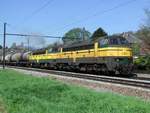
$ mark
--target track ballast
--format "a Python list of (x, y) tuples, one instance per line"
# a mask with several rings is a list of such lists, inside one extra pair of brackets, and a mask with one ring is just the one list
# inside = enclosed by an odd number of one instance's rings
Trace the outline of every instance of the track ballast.
[(137, 87), (143, 88), (150, 89), (150, 81), (148, 80), (139, 80), (137, 76), (137, 78), (128, 78), (112, 77), (100, 75), (86, 74), (82, 73), (68, 72), (64, 71), (52, 70), (43, 69), (35, 68), (24, 67), (12, 66), (8, 66), (9, 68), (13, 68), (26, 70), (35, 71), (42, 72), (50, 74), (54, 74), (62, 76), (73, 77), (85, 79), (97, 81), (107, 82), (112, 83), (125, 85)]

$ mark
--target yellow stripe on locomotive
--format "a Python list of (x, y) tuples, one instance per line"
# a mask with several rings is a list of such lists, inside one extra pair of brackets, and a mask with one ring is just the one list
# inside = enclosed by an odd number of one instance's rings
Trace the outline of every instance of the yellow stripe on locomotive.
[(105, 48), (97, 48), (86, 50), (71, 51), (67, 52), (66, 52), (50, 53), (38, 55), (31, 55), (29, 56), (29, 60), (34, 60), (49, 59), (58, 59), (71, 58), (76, 59), (74, 58), (90, 57), (115, 57), (113, 56), (118, 57), (118, 56), (123, 57), (132, 57), (132, 50), (131, 48), (123, 47), (107, 47)]

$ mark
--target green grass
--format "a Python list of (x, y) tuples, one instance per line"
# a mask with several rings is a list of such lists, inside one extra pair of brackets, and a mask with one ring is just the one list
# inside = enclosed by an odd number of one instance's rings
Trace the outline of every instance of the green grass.
[(1, 99), (0, 97), (0, 113), (6, 113), (6, 110), (4, 104)]
[(70, 86), (54, 80), (49, 80), (49, 78), (39, 78), (31, 76), (24, 75), (20, 73), (11, 70), (7, 70), (1, 71), (0, 69), (0, 99), (2, 102), (0, 101), (0, 106), (5, 106), (2, 112), (1, 110), (0, 113), (4, 113), (4, 111), (7, 111), (7, 113), (150, 113), (150, 102), (146, 102), (132, 97), (121, 96), (119, 95), (108, 93), (101, 93), (90, 90), (83, 88), (74, 86)]

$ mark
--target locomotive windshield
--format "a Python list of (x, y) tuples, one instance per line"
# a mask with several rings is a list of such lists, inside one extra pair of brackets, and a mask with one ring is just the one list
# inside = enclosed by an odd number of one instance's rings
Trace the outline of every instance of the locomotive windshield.
[(101, 48), (102, 47), (115, 46), (119, 46), (120, 45), (125, 46), (129, 45), (128, 41), (124, 38), (119, 36), (114, 36), (112, 37), (108, 37), (104, 39), (100, 40), (99, 44)]
[(129, 44), (127, 40), (124, 38), (120, 38), (120, 44)]

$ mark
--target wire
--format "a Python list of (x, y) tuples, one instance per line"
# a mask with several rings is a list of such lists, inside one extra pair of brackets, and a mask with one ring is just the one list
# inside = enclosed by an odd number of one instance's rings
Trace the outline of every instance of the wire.
[(91, 18), (95, 17), (96, 16), (101, 15), (108, 12), (112, 12), (111, 11), (119, 8), (127, 5), (133, 2), (138, 1), (136, 0), (131, 0), (124, 2), (117, 5), (113, 7), (100, 12), (98, 12), (94, 14), (84, 18), (80, 20), (78, 20), (69, 24), (64, 26), (54, 30), (61, 30), (69, 26), (80, 23), (84, 21), (84, 22), (90, 19)]
[(35, 35), (25, 34), (13, 33), (6, 33), (6, 35), (15, 36), (21, 36), (28, 37), (26, 36), (31, 37), (39, 37), (52, 38), (62, 38), (60, 37), (53, 36), (43, 35)]
[[(21, 24), (25, 24), (25, 22), (29, 21), (32, 17), (38, 13), (43, 9), (48, 6), (48, 5), (54, 1), (55, 0), (48, 0), (45, 4), (40, 7), (33, 12), (27, 17), (23, 19), (23, 21), (19, 24), (23, 25)], [(15, 26), (11, 24), (7, 24), (10, 28), (15, 29), (21, 30), (19, 29), (22, 27), (16, 27), (19, 25)], [(21, 29), (24, 31), (26, 28)]]
[(29, 21), (33, 16), (37, 14), (42, 10), (45, 8), (55, 0), (48, 0), (45, 4), (40, 7), (30, 14), (30, 16), (24, 19), (22, 23), (23, 24), (27, 21)]
[[(44, 35), (36, 35), (26, 34), (12, 33), (6, 33), (5, 35), (11, 36), (15, 36), (28, 37), (33, 37), (40, 38), (38, 37), (49, 38), (55, 38), (59, 39), (66, 38), (66, 37), (60, 37), (56, 36)], [(78, 38), (74, 38), (70, 37), (73, 39), (80, 39)], [(5, 34), (0, 34), (0, 35), (4, 35)], [(68, 38), (69, 37), (67, 37), (67, 38)]]

